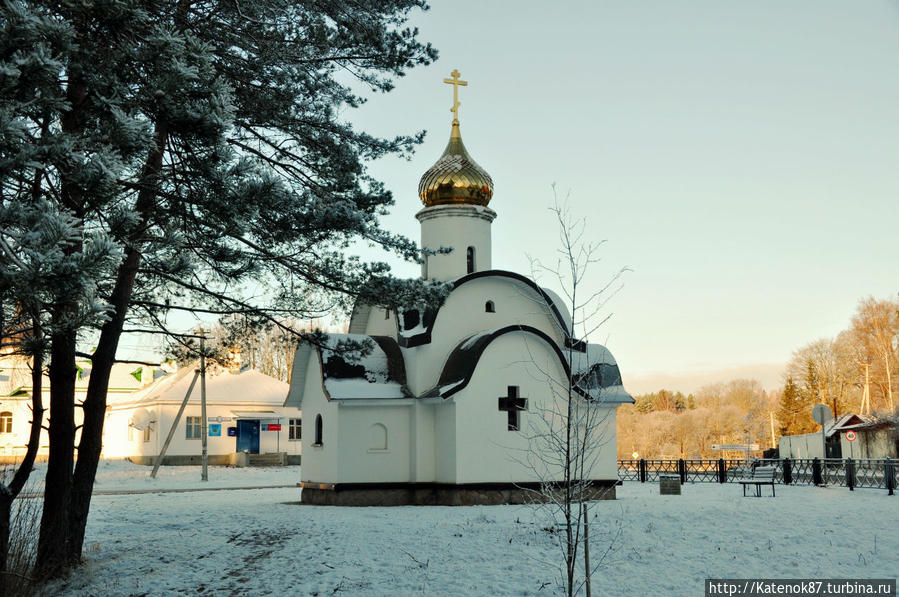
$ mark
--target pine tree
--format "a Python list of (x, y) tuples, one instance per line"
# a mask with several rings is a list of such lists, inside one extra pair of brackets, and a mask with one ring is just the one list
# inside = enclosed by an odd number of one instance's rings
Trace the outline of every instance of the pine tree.
[[(338, 116), (365, 101), (354, 89), (385, 93), (407, 69), (432, 61), (437, 53), (405, 25), (411, 10), (427, 8), (422, 0), (361, 0), (350, 6), (336, 0), (309, 4), (275, 0), (244, 2), (85, 1), (9, 0), (0, 9), (0, 169), (3, 207), (50, 204), (48, 212), (75, 223), (73, 237), (55, 247), (61, 262), (71, 263), (77, 291), (53, 296), (46, 302), (51, 393), (50, 451), (36, 575), (52, 578), (80, 560), (93, 483), (99, 458), (108, 382), (121, 335), (131, 329), (152, 327), (163, 330), (167, 312), (199, 310), (223, 314), (237, 313), (273, 322), (307, 318), (357, 298), (374, 302), (440, 301), (443, 286), (396, 280), (383, 262), (366, 263), (346, 253), (359, 240), (414, 260), (419, 256), (416, 244), (381, 229), (377, 220), (393, 202), (390, 193), (366, 173), (364, 162), (384, 155), (409, 153), (423, 134), (380, 139), (355, 130)], [(76, 463), (74, 459), (74, 362), (79, 338), (89, 332), (97, 335)], [(17, 286), (14, 296), (28, 292)]]
[(778, 410), (776, 415), (779, 423), (779, 431), (781, 435), (791, 435), (797, 433), (797, 418), (801, 404), (801, 397), (799, 389), (791, 377), (788, 378), (782, 393)]

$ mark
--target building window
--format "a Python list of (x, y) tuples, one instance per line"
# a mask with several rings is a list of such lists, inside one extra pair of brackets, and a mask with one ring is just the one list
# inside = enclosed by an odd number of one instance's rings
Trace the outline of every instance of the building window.
[(387, 427), (380, 423), (375, 423), (370, 427), (369, 434), (369, 451), (386, 451), (388, 448)]
[(493, 301), (487, 301), (485, 304), (485, 312), (490, 313), (495, 313), (495, 305)]
[(384, 311), (384, 318), (385, 320), (389, 320), (390, 318), (390, 310), (385, 308)]
[(297, 418), (290, 418), (289, 421), (289, 440), (293, 441), (297, 441), (301, 440), (301, 419)]
[(189, 416), (186, 419), (186, 439), (201, 439), (201, 435), (202, 431), (201, 426), (201, 417)]
[(411, 309), (403, 312), (403, 330), (410, 330), (416, 327), (420, 324), (421, 320), (420, 314), (417, 309)]
[(4, 411), (0, 413), (0, 433), (12, 433), (12, 411)]
[(143, 429), (143, 442), (146, 442), (145, 443), (150, 441), (151, 433), (151, 428), (149, 424), (148, 426)]
[(469, 246), (467, 249), (467, 273), (474, 273), (476, 265), (475, 260), (475, 247)]
[(315, 440), (313, 444), (315, 446), (319, 446), (323, 445), (323, 423), (321, 414), (317, 414), (315, 421)]

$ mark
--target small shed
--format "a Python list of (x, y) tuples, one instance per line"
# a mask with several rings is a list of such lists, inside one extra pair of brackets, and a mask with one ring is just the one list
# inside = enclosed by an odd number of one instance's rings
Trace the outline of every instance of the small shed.
[[(871, 419), (847, 425), (839, 429), (843, 458), (872, 458), (877, 459), (886, 458), (899, 459), (899, 420), (892, 418)], [(848, 431), (854, 432), (855, 439), (851, 442), (847, 436)]]

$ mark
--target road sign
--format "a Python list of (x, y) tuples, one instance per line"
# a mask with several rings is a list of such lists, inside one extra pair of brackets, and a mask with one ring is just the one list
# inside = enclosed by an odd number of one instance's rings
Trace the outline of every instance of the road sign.
[(846, 432), (845, 436), (847, 441), (853, 442), (857, 439), (857, 435), (855, 431), (850, 430)]
[(632, 454), (632, 458), (635, 459), (639, 459), (639, 453), (636, 451), (635, 450)]
[(812, 414), (814, 421), (822, 425), (833, 417), (830, 409), (827, 405), (818, 403), (814, 406), (812, 410)]
[(733, 451), (746, 451), (747, 449), (751, 451), (756, 451), (760, 449), (759, 444), (714, 444), (711, 446), (711, 450)]

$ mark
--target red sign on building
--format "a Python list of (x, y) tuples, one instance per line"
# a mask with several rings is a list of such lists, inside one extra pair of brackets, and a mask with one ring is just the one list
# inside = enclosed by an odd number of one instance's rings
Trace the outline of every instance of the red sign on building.
[(270, 431), (281, 431), (281, 424), (268, 424), (267, 426), (267, 430)]

